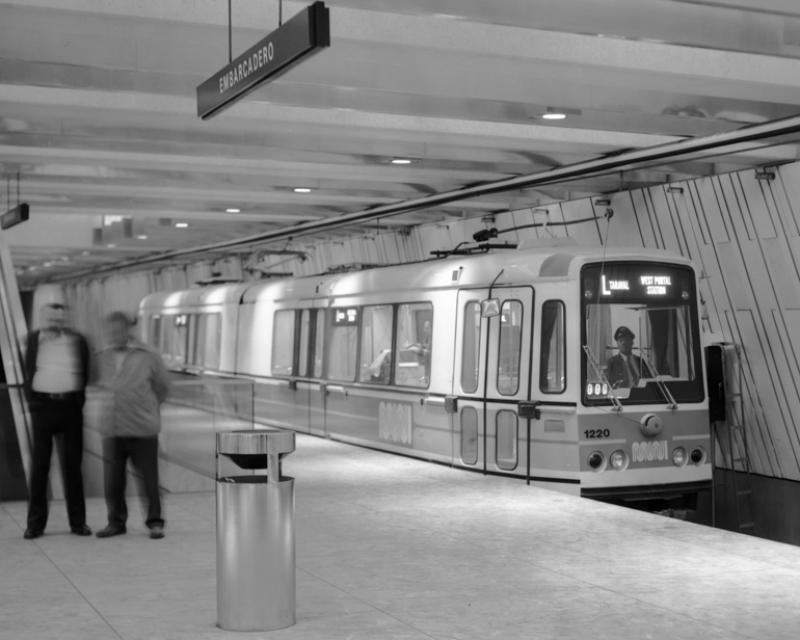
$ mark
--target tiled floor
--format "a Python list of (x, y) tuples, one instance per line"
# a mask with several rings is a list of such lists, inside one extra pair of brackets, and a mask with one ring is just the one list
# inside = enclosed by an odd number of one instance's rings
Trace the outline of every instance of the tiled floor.
[[(215, 524), (214, 491), (166, 495), (167, 538), (155, 542), (146, 536), (138, 503), (132, 506), (128, 535), (104, 540), (69, 535), (63, 502), (53, 502), (47, 535), (34, 541), (23, 540), (25, 504), (0, 504), (0, 640), (273, 638), (278, 640), (321, 639), (560, 639), (795, 639), (800, 625), (800, 548), (531, 488), (516, 480), (484, 476), (299, 435), (296, 452), (285, 458), (284, 472), (296, 477), (297, 624), (271, 632), (228, 632), (216, 627)], [(89, 524), (96, 529), (105, 523), (103, 500), (88, 500)]]

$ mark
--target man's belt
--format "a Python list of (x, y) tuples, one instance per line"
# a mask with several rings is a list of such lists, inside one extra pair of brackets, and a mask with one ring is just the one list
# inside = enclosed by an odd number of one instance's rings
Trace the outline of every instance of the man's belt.
[(60, 401), (73, 399), (80, 395), (81, 392), (77, 391), (70, 392), (54, 393), (33, 391), (32, 394), (33, 398), (40, 399), (55, 400)]

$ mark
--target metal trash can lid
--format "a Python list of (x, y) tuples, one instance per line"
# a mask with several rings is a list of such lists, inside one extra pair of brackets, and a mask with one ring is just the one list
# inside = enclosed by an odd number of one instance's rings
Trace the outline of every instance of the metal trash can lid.
[(292, 453), (295, 449), (295, 431), (267, 427), (254, 430), (241, 430), (221, 432), (217, 433), (217, 452), (226, 455), (255, 455)]

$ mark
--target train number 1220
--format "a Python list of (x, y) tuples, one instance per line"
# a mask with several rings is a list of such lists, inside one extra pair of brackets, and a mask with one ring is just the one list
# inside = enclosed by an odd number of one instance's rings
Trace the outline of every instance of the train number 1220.
[(584, 431), (585, 438), (590, 439), (609, 438), (611, 434), (610, 433), (610, 429), (605, 428), (601, 429), (599, 428), (597, 429), (589, 429)]

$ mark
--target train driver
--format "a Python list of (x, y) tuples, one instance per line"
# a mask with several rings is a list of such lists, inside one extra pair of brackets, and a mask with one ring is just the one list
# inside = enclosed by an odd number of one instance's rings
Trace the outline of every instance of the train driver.
[(650, 369), (642, 358), (632, 353), (635, 334), (626, 326), (619, 326), (614, 333), (614, 337), (619, 353), (608, 358), (606, 371), (608, 380), (613, 388), (621, 387), (626, 388), (636, 386), (642, 377), (653, 377)]

